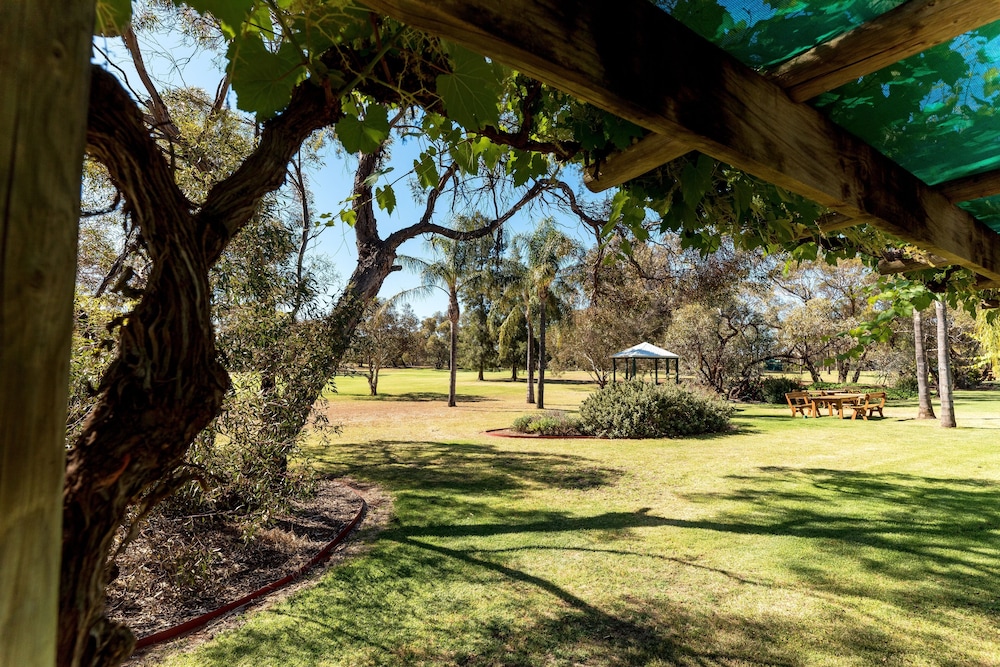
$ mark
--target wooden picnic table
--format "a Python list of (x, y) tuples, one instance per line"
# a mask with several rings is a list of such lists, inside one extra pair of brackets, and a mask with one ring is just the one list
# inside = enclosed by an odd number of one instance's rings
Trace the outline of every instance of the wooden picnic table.
[(828, 406), (829, 416), (833, 416), (835, 406), (841, 419), (844, 419), (844, 406), (854, 404), (863, 399), (866, 395), (857, 393), (829, 393), (820, 395), (812, 395), (808, 398), (812, 404), (812, 417), (820, 417), (819, 408), (824, 404)]

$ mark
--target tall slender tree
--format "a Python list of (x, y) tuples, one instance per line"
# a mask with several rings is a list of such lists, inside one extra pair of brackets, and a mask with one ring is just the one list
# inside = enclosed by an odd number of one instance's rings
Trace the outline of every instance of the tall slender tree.
[[(479, 270), (475, 259), (485, 248), (493, 244), (493, 237), (486, 235), (472, 241), (463, 242), (441, 236), (434, 236), (427, 243), (435, 258), (429, 262), (415, 257), (399, 257), (400, 262), (405, 266), (421, 273), (423, 285), (407, 292), (420, 295), (436, 288), (443, 289), (448, 295), (449, 305), (447, 314), (450, 326), (449, 353), (449, 366), (450, 372), (448, 406), (453, 408), (456, 404), (458, 335), (461, 312), (459, 294), (466, 284), (476, 281)], [(458, 217), (455, 227), (461, 230), (480, 229), (485, 220), (481, 215), (475, 215), (470, 217)]]
[(917, 419), (936, 419), (930, 396), (928, 377), (928, 369), (925, 345), (925, 334), (923, 328), (923, 319), (920, 311), (914, 307), (913, 314), (915, 356), (919, 403)]
[(581, 252), (580, 245), (560, 230), (552, 218), (546, 218), (530, 233), (516, 237), (515, 246), (523, 256), (527, 270), (525, 277), (528, 287), (531, 291), (531, 299), (537, 306), (539, 321), (538, 334), (539, 338), (537, 407), (544, 410), (544, 387), (546, 364), (546, 336), (548, 315), (556, 308), (555, 297), (556, 293), (564, 290), (565, 286), (561, 280), (562, 273)]
[(948, 428), (956, 427), (953, 399), (953, 387), (950, 357), (950, 347), (948, 333), (949, 329), (948, 322), (947, 305), (943, 299), (939, 298), (934, 301), (937, 319), (938, 371), (938, 390), (941, 410), (940, 421), (941, 427)]

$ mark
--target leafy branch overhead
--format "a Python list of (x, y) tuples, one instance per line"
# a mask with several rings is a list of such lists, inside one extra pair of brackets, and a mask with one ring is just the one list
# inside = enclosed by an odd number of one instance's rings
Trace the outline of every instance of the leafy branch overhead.
[[(428, 142), (412, 164), (415, 180), (424, 191), (436, 188), (444, 168), (453, 163), (463, 175), (499, 167), (516, 188), (549, 175), (557, 163), (591, 166), (642, 137), (643, 129), (512, 71), (465, 48), (425, 34), (373, 13), (351, 0), (316, 2), (284, 0), (173, 0), (215, 21), (226, 43), (226, 67), (239, 109), (264, 121), (288, 114), (297, 91), (310, 90), (322, 95), (328, 109), (337, 109), (331, 120), (338, 140), (349, 153), (373, 153), (390, 137), (392, 110), (408, 113), (413, 132)], [(615, 194), (603, 232), (626, 229), (633, 240), (643, 242), (652, 234), (676, 232), (685, 246), (709, 253), (717, 249), (722, 238), (730, 236), (740, 247), (790, 251), (804, 261), (823, 255), (831, 260), (862, 254), (873, 264), (892, 240), (864, 227), (824, 235), (818, 223), (825, 209), (701, 154), (690, 153), (627, 184)], [(117, 34), (130, 18), (130, 0), (98, 0), (98, 33)], [(374, 193), (380, 208), (392, 212), (397, 198), (391, 183), (382, 182)]]

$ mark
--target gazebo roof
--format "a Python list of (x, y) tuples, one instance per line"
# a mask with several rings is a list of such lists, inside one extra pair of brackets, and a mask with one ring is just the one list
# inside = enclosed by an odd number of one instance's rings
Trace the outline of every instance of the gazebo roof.
[(636, 358), (659, 359), (678, 359), (679, 355), (658, 347), (647, 342), (643, 342), (627, 349), (611, 355), (611, 358)]

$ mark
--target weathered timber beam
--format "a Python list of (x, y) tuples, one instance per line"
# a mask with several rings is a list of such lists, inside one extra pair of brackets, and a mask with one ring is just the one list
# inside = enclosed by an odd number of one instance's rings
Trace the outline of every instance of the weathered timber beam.
[[(993, 0), (911, 0), (867, 23), (826, 43), (821, 44), (774, 69), (766, 74), (785, 90), (794, 101), (801, 102), (989, 23), (1000, 19), (1000, 4)], [(638, 144), (608, 158), (604, 165), (585, 173), (584, 182), (590, 190), (599, 192), (619, 185), (682, 155), (678, 141), (651, 133)], [(1000, 177), (996, 177), (996, 191), (990, 194), (1000, 193)], [(951, 201), (965, 201), (973, 197)]]
[[(851, 218), (845, 215), (839, 213), (833, 212), (824, 215), (817, 219), (816, 223), (819, 233), (826, 235), (844, 229), (864, 224), (868, 224), (872, 222), (870, 218)], [(814, 237), (815, 231), (804, 227), (803, 231), (795, 236), (793, 240), (800, 240)]]
[(770, 75), (796, 101), (806, 100), (982, 26), (1000, 19), (1000, 4), (994, 0), (911, 0), (890, 11), (826, 43), (819, 45), (776, 68)]
[(689, 146), (670, 137), (655, 133), (651, 133), (626, 149), (608, 156), (605, 160), (584, 172), (584, 183), (591, 191), (600, 192), (622, 184), (685, 154), (691, 151)]
[(868, 217), (856, 218), (851, 218), (842, 214), (832, 213), (822, 217), (817, 220), (817, 226), (822, 233), (827, 234), (844, 229), (864, 224), (868, 224), (873, 221)]
[(968, 201), (1000, 194), (1000, 170), (993, 171), (953, 180), (941, 184), (935, 187), (952, 203)]
[(946, 259), (934, 255), (930, 255), (925, 260), (916, 258), (892, 260), (880, 260), (877, 265), (878, 272), (883, 275), (888, 275), (897, 274), (946, 266), (950, 264)]
[(888, 233), (988, 277), (1000, 280), (1000, 247), (996, 233), (811, 107), (793, 102), (780, 87), (724, 53), (645, 0), (579, 0), (571, 4), (553, 0), (363, 0), (375, 10), (461, 44), (619, 116), (799, 194), (850, 217), (872, 217), (871, 223)]

